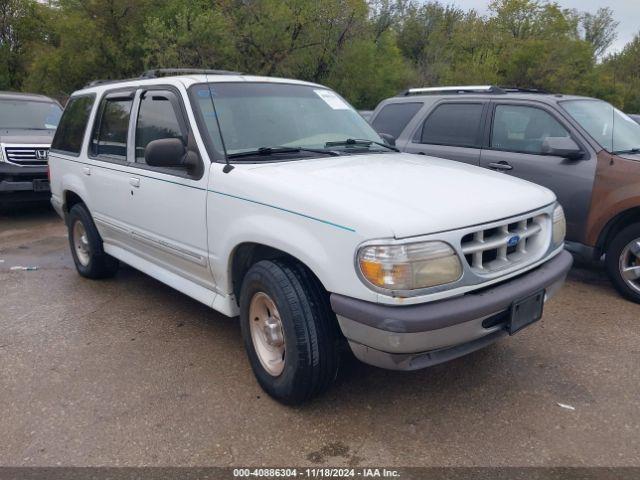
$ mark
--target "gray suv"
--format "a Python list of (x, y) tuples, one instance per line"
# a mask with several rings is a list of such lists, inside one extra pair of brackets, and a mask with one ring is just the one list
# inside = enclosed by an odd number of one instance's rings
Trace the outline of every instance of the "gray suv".
[(0, 92), (0, 209), (10, 203), (26, 201), (48, 200), (50, 193), (47, 171), (48, 152), (55, 131), (62, 113), (62, 109), (59, 103), (47, 96), (10, 92)]
[(548, 93), (540, 91), (489, 86), (450, 87), (410, 89), (379, 104), (369, 121), (379, 134), (395, 144), (401, 151), (445, 158), (476, 165), (519, 177), (547, 187), (554, 191), (565, 210), (567, 225), (567, 249), (589, 259), (604, 259), (609, 276), (620, 293), (633, 301), (640, 302), (640, 126), (628, 116), (606, 102), (592, 98)]

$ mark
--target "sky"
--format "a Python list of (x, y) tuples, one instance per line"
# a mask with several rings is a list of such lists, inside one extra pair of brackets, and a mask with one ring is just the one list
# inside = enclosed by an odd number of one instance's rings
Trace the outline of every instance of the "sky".
[[(612, 9), (616, 20), (620, 22), (618, 28), (618, 37), (608, 52), (612, 53), (622, 49), (626, 43), (633, 39), (634, 35), (640, 31), (640, 0), (554, 0), (563, 8), (573, 8), (583, 11), (595, 12), (599, 7), (608, 7)], [(453, 4), (464, 9), (469, 9), (473, 8), (482, 14), (488, 13), (488, 8), (489, 0), (450, 0), (442, 2)]]

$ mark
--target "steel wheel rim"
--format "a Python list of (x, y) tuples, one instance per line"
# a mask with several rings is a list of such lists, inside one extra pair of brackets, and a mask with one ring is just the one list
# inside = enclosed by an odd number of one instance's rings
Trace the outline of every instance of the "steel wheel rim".
[(640, 293), (640, 238), (636, 238), (629, 243), (623, 250), (620, 256), (619, 269), (621, 276), (627, 285), (636, 292)]
[(90, 261), (90, 248), (86, 230), (84, 226), (81, 221), (76, 221), (73, 227), (73, 243), (77, 258), (81, 265), (86, 267)]
[(255, 351), (260, 362), (263, 367), (270, 375), (275, 377), (280, 375), (284, 369), (285, 363), (285, 344), (284, 333), (279, 313), (275, 304), (268, 294), (262, 292), (258, 292), (251, 299), (249, 310), (249, 318), (251, 337)]

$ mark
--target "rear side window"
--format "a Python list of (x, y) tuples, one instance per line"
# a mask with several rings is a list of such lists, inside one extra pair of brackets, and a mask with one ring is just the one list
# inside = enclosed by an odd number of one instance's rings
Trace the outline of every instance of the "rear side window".
[(116, 160), (125, 161), (127, 154), (127, 142), (129, 122), (132, 103), (132, 99), (128, 98), (106, 97), (101, 103), (99, 114), (94, 127), (94, 132), (92, 137), (91, 150), (92, 155), (97, 156), (101, 156)]
[(144, 93), (141, 99), (136, 128), (135, 142), (136, 146), (135, 151), (135, 162), (145, 164), (145, 151), (146, 147), (151, 141), (168, 138), (179, 138), (185, 141), (186, 133), (186, 127), (183, 122), (183, 116), (179, 113), (178, 100), (176, 95), (168, 91), (149, 91)]
[(569, 137), (569, 133), (563, 126), (548, 113), (541, 109), (533, 107), (509, 105), (497, 105), (495, 111), (491, 140), (491, 145), (493, 149), (510, 151), (522, 153), (543, 154), (542, 147), (545, 140), (550, 137)]
[(52, 142), (51, 149), (76, 156), (80, 154), (82, 143), (93, 104), (95, 100), (95, 94), (79, 96), (70, 98), (64, 111)]
[(418, 111), (422, 107), (423, 103), (401, 103), (389, 104), (383, 107), (372, 123), (373, 128), (379, 133), (391, 134), (394, 138), (398, 138), (404, 129)]
[(424, 122), (420, 137), (420, 143), (477, 148), (481, 147), (481, 123), (483, 108), (483, 103), (451, 103), (439, 105)]

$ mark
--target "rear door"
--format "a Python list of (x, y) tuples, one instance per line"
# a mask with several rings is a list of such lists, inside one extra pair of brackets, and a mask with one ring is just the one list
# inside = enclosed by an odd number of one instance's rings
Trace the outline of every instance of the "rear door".
[[(565, 210), (567, 221), (567, 240), (575, 240), (581, 237), (587, 219), (594, 177), (596, 159), (595, 154), (568, 122), (550, 107), (541, 103), (509, 101), (493, 101), (489, 112), (491, 120), (487, 127), (485, 145), (481, 155), (481, 166), (521, 178), (545, 186), (554, 191)], [(583, 160), (570, 160), (560, 157), (546, 155), (542, 151), (543, 141), (549, 137), (566, 137), (571, 136), (586, 153)]]
[(128, 215), (132, 201), (129, 194), (128, 175), (126, 171), (127, 161), (127, 142), (131, 110), (133, 104), (135, 89), (107, 92), (101, 99), (95, 118), (88, 148), (88, 162), (82, 166), (82, 175), (88, 187), (91, 212), (102, 237), (105, 242), (119, 245), (127, 243), (128, 237), (123, 219)]
[(403, 150), (407, 152), (433, 156), (459, 161), (475, 165), (479, 164), (485, 113), (487, 106), (487, 102), (482, 100), (470, 99), (466, 100), (447, 100), (438, 102), (427, 112), (424, 120), (420, 122)]

